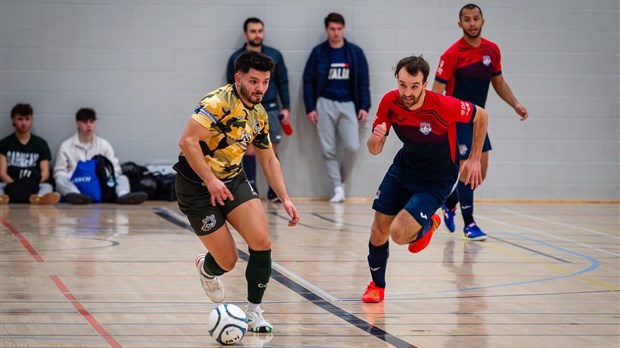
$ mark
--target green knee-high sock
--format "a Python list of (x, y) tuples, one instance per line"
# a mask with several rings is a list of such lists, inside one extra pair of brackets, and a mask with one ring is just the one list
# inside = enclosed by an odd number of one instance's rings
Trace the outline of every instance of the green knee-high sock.
[(214, 276), (219, 276), (227, 272), (219, 266), (216, 261), (210, 253), (205, 254), (205, 260), (203, 266), (203, 273), (204, 273), (209, 276), (213, 277)]
[(248, 301), (255, 304), (260, 304), (261, 302), (271, 276), (272, 269), (271, 258), (271, 250), (261, 251), (255, 251), (249, 248), (249, 258), (245, 273), (248, 289)]

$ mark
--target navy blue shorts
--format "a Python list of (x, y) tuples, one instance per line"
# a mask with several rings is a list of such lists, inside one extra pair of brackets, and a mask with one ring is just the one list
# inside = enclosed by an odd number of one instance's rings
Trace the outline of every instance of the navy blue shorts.
[(443, 203), (449, 195), (454, 187), (454, 183), (443, 185), (438, 184), (432, 185), (424, 185), (420, 183), (412, 182), (411, 177), (392, 164), (382, 181), (376, 194), (372, 207), (376, 211), (383, 214), (393, 216), (403, 209), (407, 211), (421, 226), (425, 226), (431, 221), (431, 217)]
[[(469, 124), (457, 123), (457, 129), (458, 149), (459, 159), (464, 160), (469, 158), (469, 156), (473, 139), (473, 125)], [(487, 132), (483, 145), (482, 152), (486, 152), (492, 150), (492, 148), (489, 137)]]

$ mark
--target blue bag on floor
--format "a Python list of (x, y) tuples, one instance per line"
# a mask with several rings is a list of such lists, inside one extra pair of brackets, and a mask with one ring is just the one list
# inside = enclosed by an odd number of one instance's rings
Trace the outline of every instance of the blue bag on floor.
[(94, 203), (100, 203), (102, 199), (102, 194), (100, 185), (96, 170), (96, 160), (92, 159), (88, 161), (79, 161), (73, 174), (71, 180), (78, 188), (81, 194), (88, 195)]

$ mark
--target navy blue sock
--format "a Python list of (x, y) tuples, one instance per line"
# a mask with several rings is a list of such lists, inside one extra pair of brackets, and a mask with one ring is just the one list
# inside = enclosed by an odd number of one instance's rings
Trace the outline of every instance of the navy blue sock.
[(459, 201), (458, 190), (456, 187), (455, 189), (448, 197), (445, 202), (445, 204), (449, 209), (454, 210)]
[(258, 191), (256, 185), (256, 160), (254, 155), (244, 155), (243, 160), (243, 168), (250, 183), (254, 189), (258, 194)]
[(472, 215), (463, 215), (464, 226), (468, 226), (475, 221)]
[(474, 201), (474, 191), (469, 185), (465, 185), (463, 182), (459, 182), (457, 187), (459, 200), (460, 200), (460, 204), (461, 212), (464, 218), (465, 226), (469, 225), (465, 219), (466, 216), (472, 218), (474, 209), (473, 207)]
[(389, 241), (383, 245), (379, 246), (373, 246), (369, 241), (369, 249), (368, 262), (371, 275), (372, 279), (376, 286), (384, 289), (386, 285), (385, 278), (387, 262), (389, 257)]

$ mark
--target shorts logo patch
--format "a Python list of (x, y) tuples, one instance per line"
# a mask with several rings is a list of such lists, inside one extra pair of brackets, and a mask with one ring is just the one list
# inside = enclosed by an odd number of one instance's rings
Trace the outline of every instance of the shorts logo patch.
[(424, 135), (428, 135), (432, 130), (431, 124), (427, 122), (421, 122), (420, 125), (420, 129), (419, 127), (420, 132), (424, 134)]
[(461, 144), (460, 146), (459, 144), (459, 151), (460, 155), (465, 155), (467, 153), (468, 149), (467, 145), (465, 145)]
[(381, 191), (379, 190), (377, 190), (375, 195), (375, 199), (379, 199), (380, 197)]
[(216, 219), (214, 215), (215, 214), (213, 214), (206, 216), (202, 221), (203, 225), (201, 228), (201, 230), (206, 232), (212, 229), (216, 224)]

